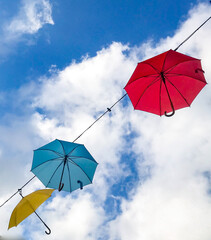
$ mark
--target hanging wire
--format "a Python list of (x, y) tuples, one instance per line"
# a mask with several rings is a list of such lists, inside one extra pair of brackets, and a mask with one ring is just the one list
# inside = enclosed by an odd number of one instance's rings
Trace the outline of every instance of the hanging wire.
[[(124, 98), (127, 94), (128, 93), (126, 93), (109, 108), (107, 108), (107, 110), (102, 114), (88, 127), (72, 142), (75, 142), (87, 131), (97, 122), (105, 115), (109, 112), (111, 112), (111, 109)], [(179, 44), (177, 48), (174, 49), (174, 51), (177, 51), (180, 46), (182, 45), (194, 35), (199, 29), (211, 19), (211, 16), (203, 22), (195, 31), (186, 38), (183, 42)], [(1, 205), (0, 206), (1, 207), (5, 204), (13, 197), (19, 192), (19, 190), (23, 188), (24, 187), (33, 180), (36, 176), (34, 176), (25, 184), (16, 192)], [(211, 1), (210, 2), (211, 4)]]
[(22, 192), (22, 188), (23, 188), (33, 180), (36, 176), (34, 175), (33, 177), (20, 188), (12, 195), (10, 196), (12, 197), (10, 197), (2, 204), (0, 206), (1, 207), (5, 204), (13, 197), (18, 193), (21, 193)]
[(88, 127), (72, 142), (75, 142), (77, 140), (89, 129), (98, 121), (103, 117), (106, 113), (111, 112), (111, 109), (124, 98), (127, 94), (128, 93), (125, 94), (118, 100), (109, 108), (107, 108), (107, 110), (102, 114)]
[[(211, 16), (201, 24), (195, 31), (191, 34), (180, 44), (178, 46), (175, 50), (174, 48), (174, 51), (177, 51), (180, 46), (182, 45), (196, 33), (205, 23), (206, 25), (206, 21), (207, 23), (211, 18)], [(210, 2), (211, 4), (211, 1)]]
[[(126, 92), (121, 98), (114, 103), (111, 107), (107, 108), (107, 110), (102, 114), (88, 127), (72, 142), (76, 142), (76, 140), (77, 140), (89, 129), (104, 116), (106, 113), (111, 112), (111, 109), (124, 98), (127, 94)], [(0, 206), (1, 207), (4, 205), (12, 198), (18, 193), (23, 189), (21, 188), (23, 188), (33, 180), (36, 176), (34, 175), (33, 177), (20, 188), (10, 197), (2, 204)]]

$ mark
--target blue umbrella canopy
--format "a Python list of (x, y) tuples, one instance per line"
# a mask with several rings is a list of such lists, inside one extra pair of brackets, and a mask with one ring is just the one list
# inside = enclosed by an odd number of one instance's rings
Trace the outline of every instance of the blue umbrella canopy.
[(35, 150), (34, 149), (34, 153), (31, 171), (35, 174), (46, 187), (66, 191), (71, 192), (86, 185), (91, 184), (93, 179), (96, 168), (98, 164), (91, 155), (88, 151), (83, 144), (78, 144), (71, 142), (63, 141), (57, 139)]

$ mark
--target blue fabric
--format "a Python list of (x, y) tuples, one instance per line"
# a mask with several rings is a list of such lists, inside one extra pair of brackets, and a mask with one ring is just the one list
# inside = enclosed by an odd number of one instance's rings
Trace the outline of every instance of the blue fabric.
[[(31, 170), (40, 180), (46, 187), (57, 189), (59, 188), (61, 178), (63, 169), (64, 168), (64, 170), (62, 179), (62, 183), (64, 183), (64, 186), (62, 190), (70, 192), (80, 188), (80, 183), (79, 185), (78, 180), (82, 182), (83, 186), (90, 184), (92, 182), (96, 168), (98, 164), (87, 150), (84, 145), (60, 140), (57, 139), (41, 147), (34, 151), (33, 161)], [(64, 167), (65, 160), (65, 156), (67, 156), (67, 161)]]

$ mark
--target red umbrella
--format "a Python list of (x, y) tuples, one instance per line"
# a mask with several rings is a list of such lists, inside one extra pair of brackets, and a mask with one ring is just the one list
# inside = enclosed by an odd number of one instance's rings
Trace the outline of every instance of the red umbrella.
[[(126, 83), (125, 89), (135, 109), (141, 110), (162, 116), (164, 114), (167, 116), (172, 116), (175, 112), (178, 109), (190, 106), (192, 102), (205, 85), (207, 84), (205, 79), (201, 65), (201, 60), (182, 54), (172, 50), (168, 51), (147, 60), (139, 63), (127, 84)], [(166, 113), (173, 112), (170, 114)]]

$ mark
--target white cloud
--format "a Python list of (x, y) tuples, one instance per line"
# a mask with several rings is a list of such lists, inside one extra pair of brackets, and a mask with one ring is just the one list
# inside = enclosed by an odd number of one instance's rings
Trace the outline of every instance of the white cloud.
[[(2, 27), (0, 30), (0, 56), (4, 57), (8, 56), (15, 48), (18, 43), (23, 42), (28, 45), (32, 45), (35, 44), (35, 40), (36, 34), (41, 29), (47, 24), (54, 24), (52, 17), (52, 6), (48, 0), (20, 0), (20, 6), (16, 13), (13, 17), (2, 22)], [(6, 59), (2, 58), (3, 62)]]
[[(18, 96), (19, 101), (17, 104), (24, 105), (28, 110), (29, 106), (26, 100), (30, 98), (34, 112), (31, 116), (25, 116), (27, 120), (19, 123), (17, 136), (23, 137), (25, 131), (33, 137), (29, 140), (28, 135), (26, 139), (30, 142), (29, 146), (23, 144), (24, 152), (32, 152), (32, 145), (34, 145), (34, 149), (56, 138), (72, 141), (100, 114), (123, 94), (123, 87), (136, 63), (126, 57), (124, 54), (128, 47), (114, 42), (111, 46), (98, 52), (96, 56), (92, 58), (84, 58), (81, 63), (74, 63), (65, 69), (53, 75), (50, 79), (44, 78), (40, 82), (39, 86), (35, 86), (33, 91), (33, 84), (22, 88), (19, 92)], [(124, 149), (125, 144), (123, 139), (124, 129), (127, 129), (127, 124), (123, 127), (125, 123), (124, 116), (125, 112), (120, 111), (120, 104), (111, 113), (104, 117), (104, 121), (99, 122), (77, 142), (84, 143), (90, 152), (99, 163), (93, 184), (84, 189), (88, 191), (87, 196), (83, 202), (83, 195), (81, 191), (76, 191), (76, 197), (73, 193), (67, 199), (75, 206), (77, 215), (84, 204), (88, 209), (81, 214), (89, 226), (81, 231), (74, 227), (69, 229), (67, 225), (67, 221), (74, 221), (72, 209), (68, 211), (64, 208), (63, 213), (63, 218), (58, 222), (53, 219), (60, 219), (59, 205), (54, 207), (59, 209), (50, 214), (54, 217), (50, 223), (55, 239), (61, 238), (66, 239), (66, 234), (71, 235), (73, 239), (96, 239), (97, 229), (103, 228), (103, 222), (106, 216), (103, 209), (104, 203), (110, 190), (110, 186), (123, 174), (128, 174), (128, 171), (124, 171), (124, 164), (120, 165), (121, 153)], [(28, 162), (25, 169), (30, 167), (32, 157), (25, 159), (21, 159), (21, 154), (16, 157), (20, 159), (20, 168), (23, 166), (24, 162)], [(24, 189), (24, 195), (28, 193), (39, 186), (35, 183), (32, 187)], [(27, 177), (21, 177), (22, 171), (17, 168), (19, 178), (21, 181), (27, 181)], [(43, 234), (37, 227), (33, 236)], [(5, 207), (9, 209), (13, 209), (9, 203)], [(61, 231), (59, 225), (64, 226), (64, 231)], [(62, 207), (66, 200), (62, 198)], [(38, 108), (42, 108), (42, 111), (35, 111)], [(9, 171), (8, 164), (5, 172)], [(10, 162), (15, 161), (14, 156)], [(6, 199), (9, 194), (1, 199)], [(7, 142), (5, 149), (9, 147)], [(15, 180), (11, 177), (11, 183)], [(2, 222), (2, 228), (6, 226)], [(9, 188), (8, 192), (14, 191)], [(15, 146), (14, 151), (19, 148)], [(16, 172), (13, 168), (11, 172)], [(79, 217), (79, 222), (83, 222)], [(18, 144), (22, 141), (17, 140)], [(1, 141), (5, 141), (3, 137)], [(2, 161), (6, 153), (2, 157)]]
[(20, 7), (18, 15), (14, 17), (10, 23), (6, 26), (6, 31), (9, 35), (10, 38), (15, 38), (21, 36), (19, 35), (28, 34), (34, 34), (46, 24), (54, 24), (52, 17), (52, 9), (50, 4), (48, 0), (22, 0), (21, 9)]
[[(97, 206), (93, 198), (88, 194), (82, 194), (76, 199), (72, 199), (69, 195), (65, 197), (58, 196), (53, 199), (52, 202), (43, 208), (40, 209), (40, 213), (48, 219), (47, 225), (51, 228), (52, 232), (50, 236), (51, 240), (62, 239), (69, 239), (69, 238), (77, 240), (84, 239), (90, 240), (93, 239), (97, 239), (97, 229), (103, 224), (104, 212), (101, 206)], [(33, 235), (32, 239), (42, 239), (44, 227), (34, 218), (37, 227), (39, 223), (39, 230), (36, 226), (36, 229), (32, 225), (29, 231), (31, 236)], [(32, 230), (37, 230), (32, 233)], [(56, 218), (59, 221), (55, 221)], [(51, 210), (54, 209), (54, 211)]]
[[(37, 96), (34, 100), (33, 106), (43, 108), (48, 115), (46, 116), (38, 112), (34, 114), (36, 125), (41, 136), (46, 139), (50, 140), (57, 138), (73, 141), (77, 137), (100, 115), (109, 107), (123, 95), (123, 88), (135, 65), (134, 61), (127, 59), (124, 53), (129, 48), (118, 43), (113, 43), (111, 46), (98, 52), (96, 56), (92, 58), (87, 57), (80, 63), (72, 63), (72, 64), (49, 79), (43, 79)], [(107, 182), (109, 180), (110, 184), (123, 173), (124, 165), (120, 166), (118, 164), (121, 158), (121, 153), (124, 149), (126, 143), (123, 137), (128, 126), (125, 117), (125, 113), (119, 110), (121, 105), (118, 105), (111, 113), (104, 117), (104, 121), (100, 121), (77, 141), (79, 143), (84, 143), (99, 164), (95, 179), (95, 183), (92, 187), (96, 193), (96, 197), (104, 201), (110, 186)], [(100, 195), (98, 189), (101, 188)]]
[[(94, 179), (94, 183), (88, 186), (82, 191), (78, 190), (68, 196), (57, 192), (55, 198), (39, 209), (43, 218), (52, 230), (51, 239), (101, 239), (143, 239), (152, 240), (159, 239), (210, 240), (211, 234), (209, 225), (211, 214), (210, 209), (209, 181), (202, 173), (211, 171), (210, 156), (210, 119), (211, 89), (209, 83), (199, 95), (190, 108), (178, 110), (173, 118), (159, 117), (155, 115), (133, 110), (131, 102), (125, 106), (120, 103), (76, 142), (84, 144), (99, 163)], [(31, 103), (31, 112), (24, 116), (24, 120), (13, 116), (13, 120), (8, 128), (6, 121), (9, 117), (5, 116), (5, 120), (6, 130), (2, 128), (4, 135), (0, 139), (2, 147), (0, 157), (1, 164), (6, 159), (9, 164), (5, 165), (5, 173), (9, 171), (10, 165), (14, 164), (14, 168), (10, 169), (11, 177), (8, 192), (5, 186), (1, 199), (3, 201), (20, 182), (28, 179), (30, 174), (25, 172), (30, 169), (32, 150), (56, 138), (72, 141), (104, 111), (124, 94), (123, 88), (136, 65), (138, 59), (146, 58), (175, 47), (189, 34), (188, 29), (192, 26), (193, 30), (209, 15), (210, 7), (202, 3), (190, 12), (188, 19), (182, 24), (173, 37), (164, 39), (154, 48), (150, 44), (145, 44), (139, 48), (130, 48), (119, 43), (114, 43), (98, 52), (95, 57), (87, 57), (78, 63), (74, 62), (62, 70), (54, 70), (50, 78), (44, 77), (36, 85), (24, 86), (19, 92), (19, 104), (23, 102), (28, 111)], [(191, 39), (180, 48), (181, 52), (201, 58), (207, 81), (211, 78), (209, 64), (211, 56), (210, 41), (210, 29), (208, 23)], [(136, 157), (135, 166), (140, 178), (135, 188), (129, 189), (130, 197), (126, 199), (118, 195), (114, 197), (111, 188), (124, 177), (130, 174), (131, 169), (127, 169), (127, 161), (121, 157), (126, 153), (131, 153)], [(43, 239), (43, 230), (35, 215), (17, 228), (11, 229), (8, 234), (21, 234), (23, 230), (29, 229), (26, 234), (33, 234), (32, 239)], [(5, 220), (0, 223), (1, 232), (7, 235), (5, 230), (7, 226), (8, 214), (19, 199), (17, 195), (11, 202), (4, 206), (4, 211), (0, 216)], [(121, 200), (121, 214), (116, 211), (108, 213), (104, 208), (107, 197), (113, 197), (114, 201)], [(40, 182), (36, 181), (24, 189), (24, 195), (41, 186)], [(6, 149), (10, 150), (11, 143), (12, 149), (7, 159)], [(1, 177), (1, 182), (6, 180), (5, 174)], [(136, 134), (133, 139), (129, 137), (132, 133)], [(193, 21), (193, 26), (187, 23)], [(8, 131), (8, 138), (4, 138)]]
[[(192, 107), (177, 111), (174, 117), (170, 118), (158, 118), (141, 112), (131, 115), (131, 124), (140, 135), (135, 141), (133, 149), (137, 155), (144, 154), (144, 161), (138, 163), (140, 177), (145, 174), (144, 169), (150, 169), (150, 175), (145, 181), (141, 182), (137, 192), (133, 195), (129, 201), (122, 201), (122, 214), (110, 223), (111, 235), (110, 239), (144, 239), (142, 240), (167, 239), (192, 239), (196, 240), (203, 239), (207, 240), (211, 238), (211, 233), (209, 225), (211, 217), (211, 211), (210, 180), (203, 174), (206, 172), (211, 172), (211, 156), (210, 147), (211, 143), (210, 134), (210, 95), (211, 89), (209, 83), (201, 92), (192, 105)], [(210, 16), (211, 8), (207, 5), (202, 4), (190, 11), (189, 19), (183, 24), (180, 27), (173, 37), (162, 40), (156, 49), (148, 48), (148, 55), (154, 55), (161, 51), (165, 51), (173, 45), (177, 46), (182, 41), (205, 20)], [(202, 64), (205, 71), (205, 76), (208, 82), (211, 77), (209, 65), (211, 55), (210, 40), (211, 32), (208, 22), (200, 31), (181, 47), (178, 51), (202, 59)]]

